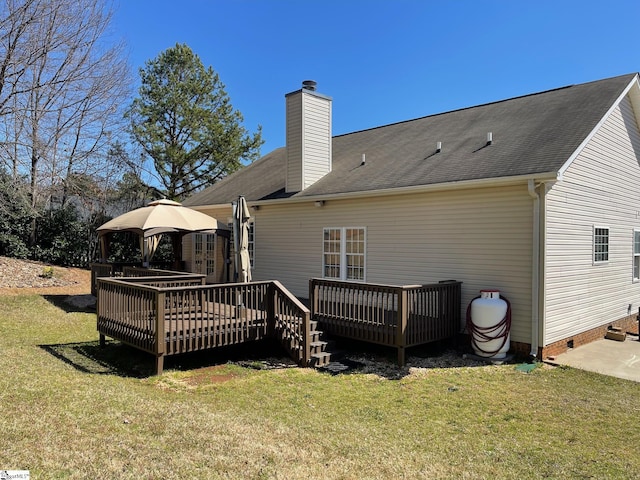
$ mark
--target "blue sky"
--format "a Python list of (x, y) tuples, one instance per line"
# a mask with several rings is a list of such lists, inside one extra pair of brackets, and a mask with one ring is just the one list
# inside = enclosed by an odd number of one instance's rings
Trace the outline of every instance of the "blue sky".
[(303, 79), (317, 80), (319, 92), (333, 97), (333, 134), (335, 135), (554, 88), (640, 71), (640, 45), (638, 32), (639, 0), (501, 0), (318, 0), (314, 1), (268, 0), (119, 0), (113, 25), (115, 35), (123, 37), (128, 45), (131, 65), (136, 71), (162, 51), (178, 43), (187, 43), (203, 62), (218, 72), (235, 107), (244, 114), (246, 128), (253, 132), (259, 123), (263, 128), (262, 155), (284, 144), (284, 94), (299, 89)]

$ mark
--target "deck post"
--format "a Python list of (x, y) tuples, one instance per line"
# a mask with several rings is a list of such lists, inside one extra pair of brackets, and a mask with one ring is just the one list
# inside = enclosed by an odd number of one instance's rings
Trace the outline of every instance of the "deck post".
[(310, 312), (305, 312), (302, 317), (303, 326), (302, 331), (302, 335), (303, 343), (302, 347), (303, 351), (303, 356), (302, 360), (304, 368), (310, 366), (311, 356), (310, 352), (311, 348), (310, 327), (310, 322), (311, 316)]
[(309, 282), (309, 306), (311, 310), (311, 321), (318, 311), (318, 300), (319, 302), (318, 293), (318, 286), (315, 279), (311, 278)]
[(270, 282), (267, 288), (266, 302), (267, 320), (267, 335), (272, 337), (275, 333), (275, 303), (276, 289), (274, 283)]
[(397, 324), (396, 343), (398, 350), (398, 365), (403, 368), (405, 361), (406, 334), (408, 317), (408, 291), (404, 288), (400, 288), (397, 290), (398, 300), (398, 317)]
[[(100, 322), (99, 323), (101, 312), (100, 305), (100, 301), (98, 293), (98, 284), (97, 279), (93, 278), (94, 272), (92, 265), (91, 275), (92, 273), (91, 287), (92, 293), (96, 298), (96, 309), (97, 329)], [(99, 344), (101, 348), (105, 348), (106, 344), (106, 339), (105, 334), (99, 333)]]
[(161, 375), (163, 370), (163, 357), (165, 353), (165, 328), (164, 324), (165, 312), (165, 292), (161, 291), (157, 291), (155, 300), (156, 302), (156, 327), (155, 337), (156, 349), (156, 375)]
[(403, 368), (406, 362), (405, 347), (398, 347), (398, 358), (398, 366)]
[(163, 366), (164, 356), (160, 355), (162, 356), (156, 356), (156, 362), (155, 360), (156, 370), (156, 375), (160, 376), (163, 372)]

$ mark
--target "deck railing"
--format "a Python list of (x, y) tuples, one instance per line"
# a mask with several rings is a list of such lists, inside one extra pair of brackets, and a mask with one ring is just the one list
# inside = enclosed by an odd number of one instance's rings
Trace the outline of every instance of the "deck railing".
[[(90, 263), (91, 277), (91, 294), (96, 296), (97, 292), (97, 278), (111, 277), (162, 276), (170, 276), (188, 274), (188, 272), (184, 272), (155, 268), (150, 268), (142, 267), (138, 264), (134, 263)], [(166, 263), (158, 264), (159, 265), (166, 265)]]
[(91, 275), (91, 294), (96, 296), (98, 283), (97, 282), (98, 278), (109, 277), (115, 276), (114, 268), (113, 264), (103, 263), (93, 263), (90, 265)]
[(308, 365), (310, 361), (310, 351), (311, 347), (310, 330), (310, 323), (311, 315), (310, 310), (306, 307), (294, 296), (278, 281), (271, 282), (272, 293), (270, 297), (274, 302), (272, 307), (274, 323), (273, 324), (274, 334), (280, 341), (282, 345), (297, 362), (301, 365)]
[(312, 318), (319, 321), (322, 330), (335, 335), (398, 348), (398, 364), (405, 365), (405, 348), (413, 346), (454, 337), (460, 329), (461, 282), (449, 281), (428, 285), (414, 285), (400, 286), (337, 281), (325, 279), (311, 279), (310, 284), (310, 301)]
[[(162, 276), (172, 276), (193, 275), (192, 273), (155, 268), (149, 268), (145, 267), (128, 265), (124, 265), (122, 268), (122, 277), (139, 277)], [(204, 279), (207, 276), (202, 275)]]
[(255, 282), (244, 284), (226, 284), (204, 285), (202, 275), (181, 275), (177, 276), (159, 277), (98, 278), (98, 329), (102, 345), (106, 336), (125, 342), (155, 355), (157, 373), (162, 373), (164, 356), (236, 344), (274, 335), (300, 364), (307, 365), (309, 361), (309, 333), (310, 311), (278, 282)]

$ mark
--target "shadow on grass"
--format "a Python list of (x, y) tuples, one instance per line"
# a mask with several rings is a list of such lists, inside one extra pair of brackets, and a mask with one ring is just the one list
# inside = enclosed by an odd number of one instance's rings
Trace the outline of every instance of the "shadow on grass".
[[(83, 373), (110, 375), (115, 375), (123, 377), (144, 378), (155, 375), (155, 360), (153, 355), (142, 351), (117, 341), (107, 341), (105, 347), (100, 347), (99, 340), (94, 341), (62, 344), (40, 345), (43, 350)], [(183, 371), (209, 367), (224, 364), (231, 362), (240, 364), (255, 365), (268, 364), (268, 359), (278, 359), (283, 366), (291, 362), (278, 344), (267, 340), (239, 345), (176, 355), (166, 356), (164, 363), (165, 370), (176, 370)]]
[(89, 294), (85, 294), (83, 295), (41, 295), (44, 299), (56, 307), (68, 313), (96, 313), (95, 302), (95, 297)]
[[(342, 339), (335, 342), (337, 348), (343, 355), (339, 356), (334, 368), (323, 368), (319, 370), (333, 375), (344, 374), (372, 373), (391, 380), (399, 380), (410, 374), (410, 367), (433, 368), (453, 368), (485, 365), (486, 363), (467, 359), (463, 357), (464, 350), (448, 341), (438, 342), (407, 349), (407, 360), (409, 364), (403, 367), (397, 366), (397, 349), (363, 342)], [(94, 341), (46, 345), (39, 345), (42, 349), (81, 372), (91, 374), (114, 375), (123, 377), (144, 378), (155, 375), (155, 360), (153, 355), (117, 341), (107, 340), (105, 347), (100, 347), (99, 340)], [(231, 363), (250, 368), (261, 369), (295, 367), (296, 365), (276, 340), (262, 340), (238, 345), (229, 346), (177, 355), (166, 356), (164, 362), (165, 370), (188, 371)]]
[(104, 348), (99, 346), (99, 341), (46, 345), (40, 345), (40, 348), (79, 371), (83, 373), (95, 374), (116, 375), (124, 377), (144, 378), (154, 374), (154, 359), (151, 355), (116, 341), (108, 341)]

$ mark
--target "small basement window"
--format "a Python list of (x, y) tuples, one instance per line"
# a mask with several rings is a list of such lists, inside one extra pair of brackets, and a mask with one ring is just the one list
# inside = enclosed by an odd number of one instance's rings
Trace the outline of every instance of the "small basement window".
[(593, 244), (593, 259), (594, 263), (601, 263), (608, 262), (609, 258), (609, 228), (605, 227), (594, 227)]
[(640, 281), (640, 230), (635, 229), (633, 233), (633, 281), (635, 282)]

